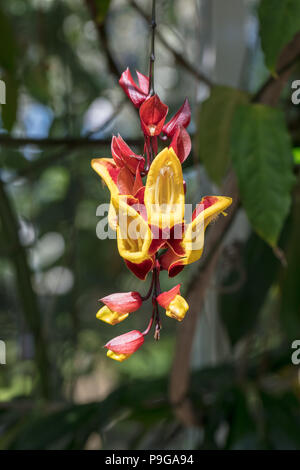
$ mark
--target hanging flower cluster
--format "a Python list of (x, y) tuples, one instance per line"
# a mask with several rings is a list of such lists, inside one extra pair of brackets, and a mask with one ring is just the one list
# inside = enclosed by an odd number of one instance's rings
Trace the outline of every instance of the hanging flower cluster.
[[(161, 270), (166, 270), (171, 278), (176, 276), (185, 266), (198, 260), (203, 253), (205, 228), (232, 203), (231, 198), (219, 196), (204, 196), (193, 212), (189, 224), (185, 219), (185, 185), (181, 166), (191, 152), (191, 138), (186, 130), (192, 116), (187, 98), (175, 115), (167, 123), (168, 106), (159, 99), (158, 95), (150, 93), (149, 78), (137, 71), (138, 85), (133, 79), (128, 68), (122, 75), (119, 82), (125, 93), (139, 112), (141, 126), (144, 136), (144, 151), (142, 156), (132, 151), (120, 135), (112, 137), (111, 148), (112, 158), (92, 159), (92, 168), (98, 173), (109, 189), (111, 197), (108, 221), (111, 228), (116, 231), (118, 249), (128, 268), (141, 280), (145, 280), (148, 274), (152, 272), (152, 279), (148, 293), (143, 297), (138, 292), (116, 293), (100, 299), (104, 305), (97, 313), (97, 318), (112, 325), (119, 323), (141, 307), (142, 303), (152, 297), (152, 314), (145, 332), (134, 330), (110, 340), (105, 346), (108, 350), (107, 356), (118, 361), (123, 361), (133, 354), (144, 343), (144, 339), (155, 323), (154, 339), (159, 339), (161, 326), (159, 306), (165, 309), (166, 315), (179, 321), (183, 320), (189, 307), (186, 301), (180, 294), (180, 283), (167, 292), (161, 292), (159, 278)], [(158, 153), (158, 139), (164, 142), (169, 141), (169, 145)]]

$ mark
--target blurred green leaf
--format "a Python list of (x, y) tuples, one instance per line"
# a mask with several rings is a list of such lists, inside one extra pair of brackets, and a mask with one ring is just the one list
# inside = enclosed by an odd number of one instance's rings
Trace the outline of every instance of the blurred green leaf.
[(227, 438), (226, 447), (228, 449), (234, 450), (257, 449), (261, 447), (258, 439), (257, 427), (249, 406), (247, 394), (247, 390), (237, 388), (233, 391), (235, 392), (232, 420), (229, 433)]
[(9, 132), (11, 131), (16, 120), (17, 115), (18, 99), (18, 83), (12, 74), (5, 73), (4, 79), (6, 86), (6, 104), (2, 105), (1, 111), (1, 115), (3, 123), (3, 127)]
[(47, 67), (43, 64), (39, 64), (32, 66), (27, 66), (23, 72), (24, 82), (30, 94), (37, 100), (42, 103), (47, 104), (49, 99), (49, 86), (47, 74)]
[[(221, 294), (219, 303), (221, 316), (232, 344), (236, 344), (241, 338), (253, 330), (256, 326), (261, 308), (278, 271), (279, 263), (270, 247), (263, 242), (263, 240), (253, 233), (243, 248), (240, 257), (239, 263), (243, 270), (244, 280), (238, 290), (231, 293), (227, 293)], [(230, 285), (236, 282), (236, 272), (230, 272), (224, 282), (224, 286)]]
[(97, 20), (99, 23), (103, 22), (108, 11), (110, 4), (110, 0), (95, 0), (95, 4), (97, 15)]
[(14, 71), (16, 55), (16, 45), (13, 30), (11, 25), (7, 18), (4, 14), (0, 8), (0, 30), (1, 34), (0, 47), (0, 66), (11, 73), (15, 72)]
[(300, 272), (299, 268), (300, 264), (300, 193), (300, 184), (298, 184), (294, 196), (294, 201), (292, 211), (292, 227), (291, 234), (287, 249), (287, 269), (284, 270), (281, 282), (281, 291), (282, 297), (281, 302), (280, 315), (281, 323), (288, 336), (288, 338), (295, 339), (295, 332), (300, 330), (300, 291), (299, 287), (300, 283)]
[(233, 163), (237, 176), (242, 202), (252, 226), (259, 235), (272, 246), (276, 246), (278, 238), (290, 209), (291, 199), (290, 193), (294, 182), (292, 153), (290, 139), (286, 129), (284, 115), (278, 110), (261, 105), (239, 105), (235, 113), (231, 137), (231, 152)]
[(228, 168), (230, 161), (229, 145), (230, 135), (230, 130), (235, 109), (238, 104), (247, 102), (247, 94), (239, 90), (224, 86), (214, 86), (209, 97), (201, 106), (199, 120), (199, 129), (197, 139), (200, 160), (203, 162), (207, 172), (211, 179), (218, 184), (220, 184)]
[(293, 149), (294, 163), (298, 165), (300, 164), (300, 147), (296, 147)]
[(262, 47), (265, 55), (265, 61), (268, 68), (273, 72), (275, 72), (277, 59), (282, 49), (294, 36), (300, 29), (300, 4), (299, 0), (262, 0), (259, 7), (258, 14), (259, 12), (260, 31)]
[(292, 392), (286, 392), (275, 395), (270, 393), (262, 392), (261, 397), (264, 411), (265, 431), (267, 443), (270, 448), (276, 450), (296, 450), (300, 448), (300, 436), (299, 432), (300, 422), (300, 417), (299, 400)]

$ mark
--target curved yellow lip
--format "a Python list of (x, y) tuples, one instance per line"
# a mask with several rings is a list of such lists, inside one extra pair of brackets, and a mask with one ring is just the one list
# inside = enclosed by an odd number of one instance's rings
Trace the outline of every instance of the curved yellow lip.
[(120, 256), (129, 261), (136, 264), (139, 264), (149, 258), (148, 252), (152, 239), (152, 233), (147, 223), (139, 213), (132, 207), (126, 203), (125, 199), (121, 196), (117, 197), (113, 197), (112, 202), (116, 210), (118, 216), (117, 237), (117, 242)]

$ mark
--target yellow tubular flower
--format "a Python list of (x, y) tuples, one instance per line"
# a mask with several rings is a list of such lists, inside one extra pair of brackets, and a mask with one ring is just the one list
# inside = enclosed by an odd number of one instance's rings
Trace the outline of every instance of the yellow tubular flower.
[(172, 227), (176, 224), (182, 222), (184, 215), (184, 205), (185, 201), (182, 170), (181, 164), (178, 158), (172, 148), (165, 148), (154, 159), (150, 167), (145, 188), (145, 195), (144, 199), (147, 212), (149, 225), (157, 226), (161, 228)]
[(108, 350), (107, 353), (107, 357), (108, 357), (117, 361), (122, 362), (131, 356), (131, 354), (117, 353), (116, 353), (110, 350)]
[(170, 303), (167, 309), (166, 310), (166, 315), (179, 321), (181, 321), (184, 319), (185, 315), (189, 308), (189, 306), (185, 299), (180, 295), (176, 295), (175, 297)]
[(98, 319), (103, 321), (109, 324), (114, 325), (119, 323), (126, 319), (129, 315), (129, 313), (123, 313), (115, 312), (111, 310), (105, 305), (97, 312), (96, 316)]
[(121, 257), (130, 262), (135, 264), (139, 264), (150, 258), (148, 252), (152, 239), (152, 233), (147, 223), (139, 213), (131, 206), (126, 201), (126, 196), (112, 197), (112, 202), (118, 215), (117, 238), (118, 249)]

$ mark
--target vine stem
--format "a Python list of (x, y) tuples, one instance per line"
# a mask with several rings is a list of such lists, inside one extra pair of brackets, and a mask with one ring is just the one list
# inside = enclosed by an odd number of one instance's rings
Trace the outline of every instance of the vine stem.
[(146, 295), (145, 296), (141, 296), (142, 301), (145, 301), (149, 299), (153, 290), (154, 282), (155, 278), (155, 274), (154, 269), (152, 273), (152, 278), (150, 286), (148, 291)]
[(151, 41), (150, 59), (149, 62), (149, 95), (153, 96), (154, 92), (154, 73), (155, 51), (155, 32), (157, 24), (156, 23), (156, 0), (152, 0), (152, 6), (151, 29), (152, 30)]

